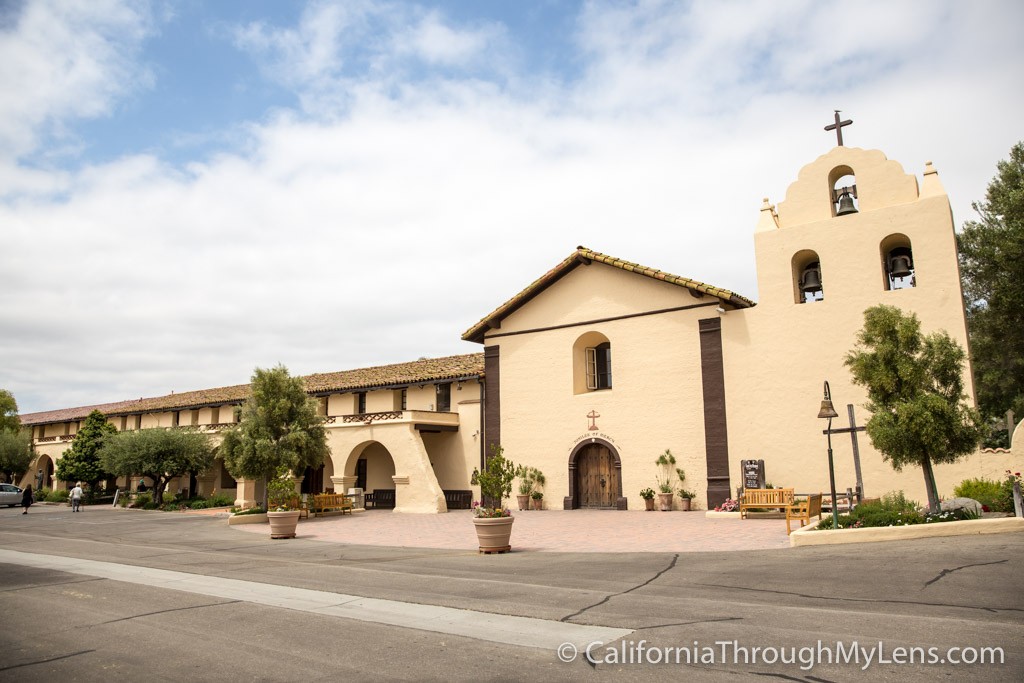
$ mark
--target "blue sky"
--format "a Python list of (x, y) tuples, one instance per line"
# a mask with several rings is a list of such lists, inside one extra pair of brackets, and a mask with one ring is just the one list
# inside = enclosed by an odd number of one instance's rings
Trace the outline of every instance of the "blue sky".
[(763, 196), (779, 203), (801, 167), (832, 148), (835, 138), (822, 130), (836, 108), (856, 123), (844, 131), (846, 145), (881, 150), (919, 177), (930, 159), (951, 197), (956, 225), (974, 217), (971, 207), (1021, 134), (1024, 10), (1016, 2), (657, 2), (440, 2), (188, 0), (29, 0), (0, 4), (0, 365), (0, 382), (28, 412), (246, 382), (254, 367), (283, 363), (296, 373), (322, 372), (480, 350), (458, 338), (463, 331), (580, 245), (757, 296), (752, 235)]

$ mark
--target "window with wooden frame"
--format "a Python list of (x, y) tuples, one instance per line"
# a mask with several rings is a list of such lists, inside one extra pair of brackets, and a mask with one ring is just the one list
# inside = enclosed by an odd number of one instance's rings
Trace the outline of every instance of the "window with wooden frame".
[(357, 405), (356, 414), (362, 414), (366, 413), (367, 400), (366, 402), (367, 395), (366, 392), (357, 392)]
[(586, 362), (587, 388), (593, 390), (612, 389), (611, 346), (609, 342), (605, 342), (593, 347), (585, 348)]
[(439, 412), (449, 412), (451, 407), (451, 383), (436, 384), (436, 410)]

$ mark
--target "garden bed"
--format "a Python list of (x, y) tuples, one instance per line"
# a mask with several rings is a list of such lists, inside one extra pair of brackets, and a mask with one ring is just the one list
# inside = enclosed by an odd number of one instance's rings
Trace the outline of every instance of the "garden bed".
[(851, 528), (835, 530), (817, 530), (818, 521), (793, 532), (790, 536), (791, 547), (802, 546), (891, 541), (948, 536), (971, 535), (1024, 532), (1024, 518), (1005, 517), (1003, 518), (987, 518), (947, 522), (898, 526)]
[(264, 513), (246, 514), (232, 514), (228, 519), (229, 525), (251, 524), (266, 523), (268, 522), (267, 513), (263, 512)]

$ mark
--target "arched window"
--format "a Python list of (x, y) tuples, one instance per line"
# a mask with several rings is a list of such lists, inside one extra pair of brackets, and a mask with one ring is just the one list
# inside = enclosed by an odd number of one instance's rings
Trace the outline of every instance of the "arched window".
[(589, 332), (580, 336), (573, 345), (573, 389), (576, 394), (612, 388), (612, 367), (611, 344), (607, 337), (598, 332)]
[(821, 264), (816, 252), (809, 250), (803, 250), (794, 255), (792, 263), (793, 271), (794, 299), (796, 303), (809, 303), (824, 300)]
[(847, 166), (838, 166), (829, 175), (829, 186), (831, 190), (831, 199), (833, 216), (843, 216), (859, 212), (859, 206), (855, 176), (852, 169)]
[(880, 245), (880, 256), (882, 261), (884, 286), (886, 290), (906, 289), (916, 287), (916, 271), (911, 243), (908, 237), (902, 234), (894, 234), (885, 238)]

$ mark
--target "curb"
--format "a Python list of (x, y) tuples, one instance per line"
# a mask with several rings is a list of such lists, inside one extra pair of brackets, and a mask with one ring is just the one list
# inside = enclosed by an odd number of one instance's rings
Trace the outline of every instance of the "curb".
[(818, 521), (793, 532), (790, 536), (790, 547), (892, 541), (949, 536), (972, 535), (1024, 532), (1024, 518), (999, 518), (955, 521), (895, 527), (882, 527), (815, 531)]
[(228, 524), (231, 525), (252, 524), (263, 523), (268, 523), (268, 518), (266, 513), (261, 514), (231, 515), (228, 519)]

